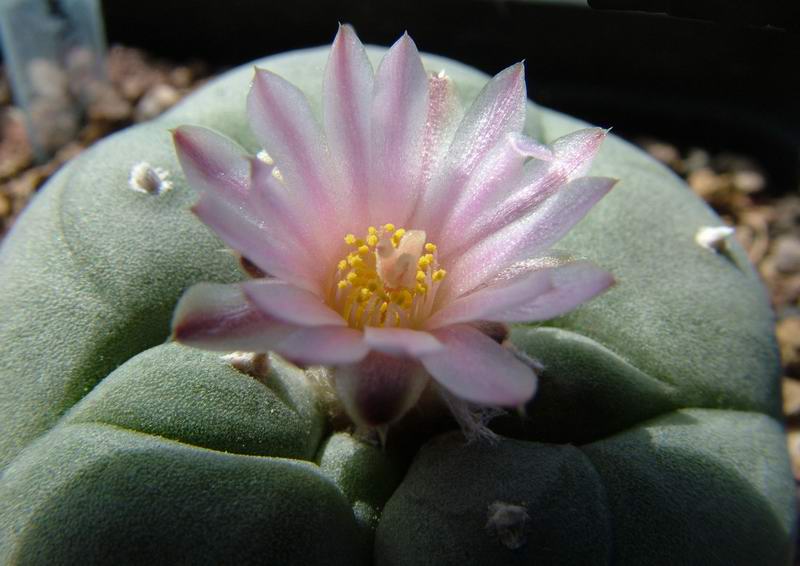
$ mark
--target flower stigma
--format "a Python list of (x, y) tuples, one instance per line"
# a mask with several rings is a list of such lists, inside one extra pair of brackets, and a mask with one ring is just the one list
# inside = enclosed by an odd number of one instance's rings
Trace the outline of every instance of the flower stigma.
[(407, 230), (391, 224), (386, 224), (378, 228), (370, 226), (364, 238), (359, 238), (349, 233), (343, 238), (350, 250), (337, 264), (336, 283), (332, 296), (332, 306), (347, 322), (351, 328), (362, 329), (367, 326), (418, 328), (429, 315), (433, 307), (437, 290), (446, 275), (446, 271), (439, 268), (436, 245), (426, 241), (426, 233), (422, 230)]

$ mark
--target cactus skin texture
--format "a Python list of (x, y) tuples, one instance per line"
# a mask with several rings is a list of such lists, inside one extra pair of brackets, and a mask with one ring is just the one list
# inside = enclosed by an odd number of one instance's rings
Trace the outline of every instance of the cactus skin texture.
[[(184, 289), (198, 281), (233, 282), (242, 278), (236, 259), (188, 210), (197, 197), (180, 173), (168, 130), (186, 123), (212, 127), (258, 153), (243, 112), (252, 65), (216, 80), (159, 120), (117, 134), (79, 157), (49, 182), (3, 244), (0, 259), (0, 564), (523, 564), (789, 564), (794, 530), (793, 482), (780, 421), (779, 365), (767, 297), (741, 249), (733, 242), (720, 254), (696, 244), (696, 231), (722, 222), (672, 174), (614, 135), (607, 138), (589, 174), (619, 178), (619, 185), (562, 243), (612, 272), (618, 284), (606, 294), (554, 322), (512, 328), (511, 341), (544, 365), (539, 391), (523, 417), (502, 417), (492, 426), (502, 437), (496, 445), (466, 444), (455, 431), (429, 439), (408, 462), (339, 431), (333, 434), (314, 390), (297, 367), (271, 355), (268, 373), (256, 379), (235, 369), (217, 355), (166, 342), (173, 308)], [(327, 48), (282, 54), (258, 62), (300, 87), (318, 107)], [(577, 120), (530, 105), (526, 133), (548, 142), (586, 125)], [(465, 103), (473, 99), (488, 77), (459, 63), (426, 55), (428, 70), (447, 69)], [(131, 169), (143, 162), (170, 175), (155, 190), (131, 190)], [(370, 48), (370, 57), (377, 62), (384, 50)]]

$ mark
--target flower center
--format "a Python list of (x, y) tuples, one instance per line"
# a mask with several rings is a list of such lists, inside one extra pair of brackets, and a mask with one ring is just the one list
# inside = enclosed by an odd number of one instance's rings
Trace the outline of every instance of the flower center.
[(393, 327), (417, 327), (430, 314), (438, 287), (446, 275), (444, 269), (439, 269), (436, 244), (426, 242), (425, 231), (397, 228), (392, 224), (386, 224), (379, 228), (369, 227), (365, 238), (358, 238), (352, 234), (347, 234), (344, 239), (351, 250), (337, 265), (335, 292), (333, 296), (332, 305), (352, 328), (361, 329), (366, 326)]

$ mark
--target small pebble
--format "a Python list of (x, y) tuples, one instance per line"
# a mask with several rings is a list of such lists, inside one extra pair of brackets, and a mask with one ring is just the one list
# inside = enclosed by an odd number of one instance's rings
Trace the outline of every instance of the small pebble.
[(181, 97), (180, 93), (172, 86), (165, 84), (158, 84), (151, 88), (142, 98), (137, 105), (134, 116), (136, 121), (145, 121), (156, 117), (175, 104)]
[(800, 316), (794, 316), (785, 318), (779, 321), (776, 328), (776, 333), (779, 344), (782, 362), (786, 375), (795, 376), (800, 376)]
[(791, 274), (800, 272), (800, 239), (793, 235), (785, 235), (778, 237), (775, 241), (774, 246), (775, 266), (777, 270), (783, 273)]
[(783, 407), (784, 415), (788, 418), (797, 418), (800, 414), (800, 381), (790, 378), (782, 378), (782, 385)]
[(6, 217), (10, 214), (12, 209), (10, 199), (6, 195), (0, 194), (0, 218)]

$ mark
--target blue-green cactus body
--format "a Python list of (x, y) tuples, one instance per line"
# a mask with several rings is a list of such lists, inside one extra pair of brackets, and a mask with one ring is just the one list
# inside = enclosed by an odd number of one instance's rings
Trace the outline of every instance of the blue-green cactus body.
[[(495, 425), (504, 438), (496, 445), (468, 444), (454, 432), (430, 440), (410, 462), (332, 429), (316, 388), (292, 365), (272, 356), (269, 373), (257, 380), (210, 353), (168, 343), (171, 312), (183, 290), (198, 281), (232, 282), (242, 278), (236, 259), (188, 210), (197, 197), (181, 175), (168, 130), (184, 123), (212, 127), (258, 152), (245, 120), (244, 102), (253, 69), (249, 65), (220, 78), (157, 121), (122, 132), (81, 155), (50, 182), (20, 220), (0, 251), (0, 466), (0, 564), (150, 564), (154, 563), (321, 564), (784, 564), (790, 562), (794, 524), (793, 489), (780, 421), (778, 363), (769, 307), (756, 275), (735, 242), (724, 255), (700, 247), (693, 239), (699, 228), (722, 223), (677, 178), (634, 148), (611, 135), (601, 150), (590, 173), (620, 178), (619, 186), (561, 243), (611, 271), (618, 281), (613, 289), (569, 315), (543, 325), (515, 327), (511, 340), (545, 365), (538, 396), (529, 404), (527, 419), (505, 417)], [(327, 48), (275, 56), (258, 62), (302, 88), (318, 111)], [(526, 131), (548, 142), (584, 124), (531, 104)], [(473, 99), (488, 77), (451, 60), (426, 56), (428, 70), (447, 69), (465, 103)], [(156, 195), (131, 189), (130, 170), (141, 161), (170, 172), (172, 187)], [(514, 524), (499, 525), (496, 511), (505, 505), (518, 510)]]

